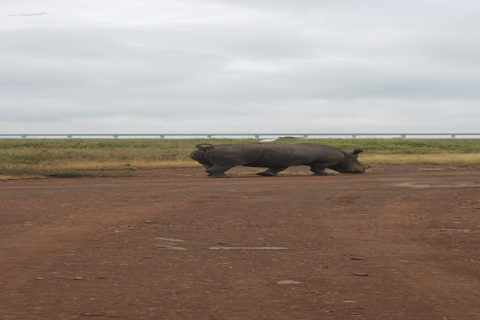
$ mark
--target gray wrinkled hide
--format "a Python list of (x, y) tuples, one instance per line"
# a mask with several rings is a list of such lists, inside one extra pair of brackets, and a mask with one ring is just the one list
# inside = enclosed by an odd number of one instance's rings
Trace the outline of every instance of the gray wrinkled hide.
[(358, 160), (358, 156), (363, 150), (357, 149), (350, 153), (334, 147), (316, 144), (305, 144), (276, 145), (274, 144), (254, 144), (242, 145), (226, 144), (222, 145), (200, 144), (195, 146), (199, 149), (191, 152), (190, 157), (204, 166), (209, 176), (214, 177), (226, 177), (225, 172), (232, 168), (237, 166), (258, 167), (268, 168), (268, 170), (257, 174), (264, 176), (273, 176), (291, 166), (305, 165), (310, 166), (312, 172), (316, 175), (330, 175), (324, 171), (327, 168), (343, 173), (364, 173), (362, 165)]

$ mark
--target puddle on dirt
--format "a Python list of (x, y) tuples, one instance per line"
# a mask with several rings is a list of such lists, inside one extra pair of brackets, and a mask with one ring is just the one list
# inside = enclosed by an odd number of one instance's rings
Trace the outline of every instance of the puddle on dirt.
[(162, 250), (171, 250), (180, 251), (184, 251), (188, 250), (188, 249), (181, 247), (169, 245), (164, 244), (162, 245), (157, 245), (156, 247)]
[(186, 240), (178, 239), (170, 238), (166, 238), (156, 237), (155, 239), (170, 241), (175, 241), (173, 242), (178, 241), (182, 242)]

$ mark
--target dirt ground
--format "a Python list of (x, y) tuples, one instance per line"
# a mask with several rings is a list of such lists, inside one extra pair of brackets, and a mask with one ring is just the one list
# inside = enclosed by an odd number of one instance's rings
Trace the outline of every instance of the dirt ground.
[(246, 320), (267, 319), (420, 319), (457, 320), (480, 319), (480, 167), (440, 166), (413, 166), (379, 166), (362, 175), (338, 174), (331, 176), (309, 176), (304, 168), (295, 168), (280, 177), (262, 177), (251, 174), (252, 169), (236, 169), (229, 179), (209, 179), (201, 169), (174, 169), (137, 172), (134, 178), (91, 178), (15, 180), (0, 182), (0, 319), (172, 319)]

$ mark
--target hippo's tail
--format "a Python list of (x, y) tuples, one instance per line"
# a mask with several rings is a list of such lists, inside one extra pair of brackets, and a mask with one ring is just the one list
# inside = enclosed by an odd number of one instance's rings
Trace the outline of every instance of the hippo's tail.
[(195, 147), (203, 151), (206, 151), (214, 147), (214, 145), (205, 143), (201, 143), (203, 144), (197, 144)]

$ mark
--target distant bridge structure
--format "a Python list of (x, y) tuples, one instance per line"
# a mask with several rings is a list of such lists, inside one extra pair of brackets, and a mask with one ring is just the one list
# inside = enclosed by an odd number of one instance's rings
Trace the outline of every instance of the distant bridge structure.
[(59, 138), (63, 137), (68, 138), (114, 138), (116, 139), (121, 137), (126, 138), (140, 137), (175, 138), (199, 138), (203, 137), (210, 138), (249, 138), (258, 139), (266, 137), (281, 137), (304, 138), (319, 138), (323, 137), (346, 138), (367, 138), (371, 139), (376, 138), (396, 138), (407, 139), (407, 136), (413, 136), (441, 137), (446, 136), (452, 138), (459, 136), (474, 138), (480, 138), (480, 133), (224, 133), (164, 133), (156, 134), (0, 134), (0, 139), (19, 138)]

